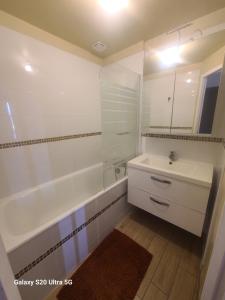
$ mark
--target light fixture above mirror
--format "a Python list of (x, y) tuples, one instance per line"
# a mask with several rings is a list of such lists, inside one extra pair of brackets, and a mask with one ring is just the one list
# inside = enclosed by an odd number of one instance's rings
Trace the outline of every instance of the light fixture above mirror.
[(174, 46), (176, 47), (171, 47), (164, 50), (160, 51), (157, 52), (157, 56), (158, 56), (162, 64), (166, 65), (167, 66), (172, 66), (178, 64), (182, 62), (181, 54), (181, 50), (179, 46)]

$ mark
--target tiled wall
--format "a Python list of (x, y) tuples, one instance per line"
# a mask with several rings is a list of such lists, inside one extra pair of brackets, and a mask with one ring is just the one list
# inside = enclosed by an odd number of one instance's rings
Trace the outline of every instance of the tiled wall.
[[(5, 42), (1, 44), (0, 60), (1, 64), (0, 73), (0, 144), (12, 142), (31, 140), (89, 133), (101, 132), (101, 118), (99, 88), (99, 74), (100, 66), (24, 35), (1, 26), (0, 31), (0, 39)], [(6, 196), (86, 167), (101, 161), (101, 135), (96, 135), (89, 137), (73, 138), (59, 141), (5, 149), (0, 149), (0, 198)], [(24, 70), (27, 63), (33, 68), (31, 72)]]
[(168, 156), (171, 151), (175, 151), (179, 158), (194, 160), (211, 163), (216, 167), (220, 167), (222, 156), (222, 149), (223, 151), (222, 143), (214, 142), (200, 141), (180, 139), (167, 138), (149, 137), (142, 137), (142, 151), (145, 152), (155, 154)]
[[(126, 180), (112, 188), (109, 189), (99, 197), (69, 216), (59, 222), (9, 254), (9, 256), (16, 278), (28, 280), (45, 279), (53, 279), (60, 280), (66, 278), (70, 272), (74, 271), (103, 239), (107, 235), (111, 232), (116, 224), (131, 210), (127, 204), (126, 197), (127, 185)], [(54, 287), (48, 285), (46, 286), (21, 287), (20, 290), (23, 300), (42, 300)]]

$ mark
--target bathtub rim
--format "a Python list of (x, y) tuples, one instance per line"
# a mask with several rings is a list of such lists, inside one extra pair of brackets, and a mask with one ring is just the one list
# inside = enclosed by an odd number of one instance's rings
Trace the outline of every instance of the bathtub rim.
[[(128, 180), (128, 176), (126, 176), (107, 187), (96, 193), (92, 196), (88, 197), (86, 200), (81, 202), (65, 212), (54, 218), (50, 221), (38, 227), (34, 230), (30, 231), (27, 233), (23, 235), (18, 235), (18, 240), (15, 241), (17, 242), (11, 242), (13, 241), (15, 236), (10, 234), (7, 230), (7, 228), (3, 229), (0, 233), (1, 236), (5, 247), (6, 252), (9, 253), (15, 250), (21, 246), (28, 242), (43, 232), (48, 228), (52, 227), (53, 226), (58, 222), (64, 219), (75, 212), (75, 211), (79, 209), (100, 197), (118, 185)], [(16, 199), (15, 195), (6, 198), (10, 198), (1, 205), (3, 206), (7, 205), (7, 203)], [(29, 192), (34, 191), (36, 190), (36, 186), (35, 188), (29, 189)], [(49, 184), (49, 182), (44, 184), (40, 186), (42, 186), (48, 184)], [(9, 236), (8, 242), (7, 240), (7, 236)], [(22, 193), (17, 193), (16, 195), (20, 194)], [(28, 193), (27, 190), (26, 193)], [(55, 179), (58, 180), (60, 179)]]

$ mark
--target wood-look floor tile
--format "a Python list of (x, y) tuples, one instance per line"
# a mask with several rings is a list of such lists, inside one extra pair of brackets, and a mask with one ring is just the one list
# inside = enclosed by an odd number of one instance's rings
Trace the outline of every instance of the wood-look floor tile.
[(194, 291), (193, 300), (199, 300), (200, 298), (200, 270), (196, 277), (195, 287)]
[(146, 249), (148, 249), (154, 237), (154, 233), (148, 228), (142, 225), (142, 229), (141, 227), (139, 231), (138, 231), (134, 237), (134, 240), (139, 244)]
[(166, 294), (169, 295), (170, 292), (173, 285), (178, 268), (180, 262), (181, 254), (180, 248), (173, 245), (169, 244), (166, 249), (161, 260), (153, 278), (152, 282)]
[(201, 253), (201, 248), (200, 241), (195, 240), (186, 250), (185, 248), (184, 254), (181, 259), (181, 261), (180, 266), (188, 272), (193, 275), (198, 276), (200, 271)]
[(166, 248), (166, 245), (169, 243), (164, 239), (162, 238), (157, 235), (157, 236), (154, 237), (148, 249), (149, 252), (153, 255), (152, 260), (148, 269), (147, 270), (145, 275), (138, 290), (137, 295), (142, 299), (147, 289), (150, 284), (154, 274), (159, 264), (161, 258)]
[(169, 297), (169, 300), (192, 300), (194, 295), (194, 292), (196, 284), (196, 278), (181, 268), (179, 268), (176, 275), (175, 282), (173, 286), (172, 290)]
[(60, 292), (58, 291), (62, 288), (59, 288), (61, 287), (57, 288), (52, 291), (51, 292), (47, 297), (48, 298), (43, 299), (46, 300), (57, 300), (57, 294)]
[(135, 221), (134, 219), (130, 218), (122, 229), (122, 231), (119, 227), (119, 231), (120, 230), (125, 234), (129, 236), (130, 238), (135, 239), (136, 235), (137, 237), (138, 232), (140, 232), (142, 228), (142, 225)]
[(150, 285), (145, 295), (142, 299), (145, 300), (167, 300), (167, 296), (158, 288), (155, 285), (151, 284)]

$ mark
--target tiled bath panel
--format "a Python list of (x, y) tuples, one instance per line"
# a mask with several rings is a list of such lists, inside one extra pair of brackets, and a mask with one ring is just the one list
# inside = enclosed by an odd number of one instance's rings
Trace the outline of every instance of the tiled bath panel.
[[(126, 200), (126, 196), (127, 182), (124, 180), (108, 190), (97, 198), (83, 207), (79, 209), (70, 215), (13, 251), (9, 253), (9, 257), (14, 274), (16, 275), (27, 266), (36, 260), (36, 264), (29, 270), (25, 270), (25, 272), (19, 279), (31, 280), (42, 279), (54, 279), (58, 280), (66, 278), (69, 274), (77, 268), (98, 245), (102, 241), (104, 237), (112, 231), (115, 226), (123, 217), (129, 213), (131, 209)], [(49, 293), (54, 286), (35, 286), (31, 287), (25, 286), (19, 287), (23, 300), (41, 300)], [(91, 220), (88, 224), (44, 258), (37, 263), (37, 259), (47, 251), (61, 241), (68, 235), (81, 225), (88, 221)]]

